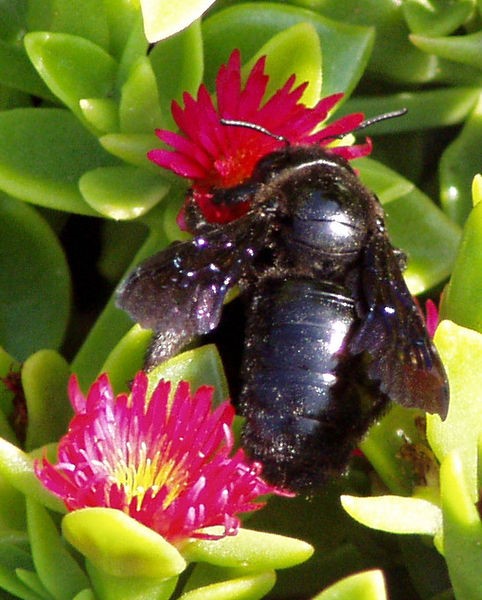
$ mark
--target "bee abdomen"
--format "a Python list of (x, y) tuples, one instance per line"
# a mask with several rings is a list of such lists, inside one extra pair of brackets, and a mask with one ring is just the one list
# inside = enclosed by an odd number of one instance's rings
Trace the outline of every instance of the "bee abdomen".
[(264, 475), (279, 486), (287, 482), (292, 490), (319, 485), (335, 473), (344, 469), (353, 448), (387, 400), (363, 375), (363, 356), (351, 357), (346, 354), (347, 342), (357, 319), (353, 302), (343, 288), (326, 282), (291, 280), (265, 283), (254, 297), (249, 312), (244, 368), (244, 383), (240, 408), (246, 420), (243, 436), (243, 444), (250, 455), (264, 464)]

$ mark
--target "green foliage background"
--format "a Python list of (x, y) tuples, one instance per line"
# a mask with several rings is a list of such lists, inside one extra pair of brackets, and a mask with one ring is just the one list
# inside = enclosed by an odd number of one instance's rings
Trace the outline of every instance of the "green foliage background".
[[(12, 427), (13, 393), (0, 385), (0, 595), (27, 599), (207, 598), (308, 598), (340, 579), (316, 598), (403, 599), (482, 599), (482, 527), (477, 506), (481, 481), (478, 459), (482, 428), (482, 180), (472, 181), (481, 166), (482, 109), (482, 3), (478, 0), (300, 0), (273, 2), (217, 1), (199, 22), (150, 47), (145, 37), (140, 6), (133, 0), (6, 0), (0, 3), (0, 294), (0, 376), (19, 371), (30, 418), (22, 445)], [(159, 145), (154, 128), (174, 128), (169, 104), (186, 90), (194, 94), (203, 80), (212, 91), (216, 72), (235, 47), (241, 49), (245, 66), (266, 53), (274, 90), (293, 73), (311, 82), (304, 99), (310, 105), (326, 94), (342, 91), (347, 95), (336, 116), (361, 110), (370, 116), (407, 106), (409, 115), (373, 126), (373, 157), (357, 161), (361, 179), (378, 194), (386, 210), (391, 239), (408, 255), (407, 281), (413, 294), (436, 297), (448, 281), (441, 308), (445, 320), (435, 338), (450, 377), (452, 405), (446, 422), (427, 417), (427, 441), (417, 412), (394, 408), (369, 434), (361, 446), (368, 460), (357, 458), (348, 474), (312, 498), (276, 499), (249, 520), (249, 527), (306, 540), (316, 549), (311, 560), (281, 573), (275, 586), (274, 570), (301, 562), (296, 541), (285, 540), (282, 553), (271, 538), (235, 544), (236, 566), (224, 564), (196, 546), (184, 558), (197, 567), (176, 586), (177, 578), (126, 576), (107, 572), (103, 561), (78, 553), (59, 536), (59, 503), (40, 487), (32, 473), (32, 459), (44, 445), (52, 452), (70, 417), (65, 385), (71, 370), (77, 373), (85, 388), (105, 369), (120, 392), (140, 366), (151, 334), (136, 327), (114, 304), (114, 290), (132, 266), (180, 236), (174, 221), (187, 185), (146, 161), (145, 152)], [(204, 347), (176, 358), (151, 376), (216, 384), (219, 399), (228, 394), (222, 366), (213, 347)], [(190, 2), (177, 2), (174, 18), (189, 19)], [(242, 553), (254, 549), (255, 556), (242, 568)], [(272, 542), (273, 558), (262, 557), (261, 549)], [(66, 537), (75, 545), (75, 526)]]

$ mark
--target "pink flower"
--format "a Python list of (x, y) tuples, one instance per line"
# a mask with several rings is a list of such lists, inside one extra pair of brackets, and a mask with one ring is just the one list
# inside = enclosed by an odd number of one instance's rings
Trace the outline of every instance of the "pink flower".
[(91, 507), (108, 507), (118, 509), (156, 531), (173, 543), (192, 537), (207, 537), (198, 530), (211, 525), (224, 525), (225, 535), (235, 535), (240, 522), (236, 514), (261, 508), (263, 504), (255, 501), (259, 496), (271, 493), (286, 495), (283, 491), (268, 485), (260, 476), (261, 464), (247, 461), (242, 449), (231, 455), (233, 448), (232, 425), (235, 409), (226, 401), (212, 411), (213, 387), (202, 386), (192, 397), (187, 382), (181, 382), (170, 401), (170, 382), (161, 381), (149, 399), (146, 395), (149, 379), (140, 371), (133, 380), (132, 393), (115, 396), (106, 374), (100, 376), (84, 398), (74, 375), (69, 382), (69, 394), (75, 413), (66, 435), (59, 442), (57, 464), (51, 464), (45, 457), (35, 464), (35, 472), (45, 487), (61, 498), (69, 510)]
[(291, 76), (283, 86), (271, 98), (265, 99), (269, 77), (264, 73), (266, 57), (259, 58), (243, 86), (241, 76), (241, 60), (239, 50), (234, 50), (227, 63), (220, 68), (216, 82), (216, 107), (205, 85), (200, 86), (196, 99), (188, 93), (184, 93), (184, 108), (173, 101), (172, 113), (181, 133), (176, 133), (165, 130), (156, 130), (157, 136), (174, 150), (154, 149), (148, 153), (148, 158), (160, 166), (192, 181), (192, 196), (209, 222), (224, 223), (241, 216), (248, 209), (247, 202), (233, 207), (214, 205), (211, 201), (213, 188), (229, 188), (244, 182), (249, 178), (257, 162), (265, 155), (284, 146), (285, 142), (253, 129), (221, 124), (220, 119), (236, 120), (260, 125), (272, 133), (283, 138), (293, 145), (318, 144), (349, 160), (369, 154), (371, 147), (369, 139), (364, 145), (344, 146), (333, 146), (333, 141), (355, 130), (364, 120), (363, 114), (347, 115), (320, 130), (319, 125), (325, 121), (329, 113), (342, 97), (342, 93), (323, 98), (312, 109), (299, 102), (308, 84), (304, 83), (295, 87), (295, 75)]

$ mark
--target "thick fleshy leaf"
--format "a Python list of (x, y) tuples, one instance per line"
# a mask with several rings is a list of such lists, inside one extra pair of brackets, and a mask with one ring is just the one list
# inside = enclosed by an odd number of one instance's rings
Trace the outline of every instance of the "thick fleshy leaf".
[[(465, 478), (466, 470), (462, 462), (466, 460), (458, 451), (453, 451), (446, 456), (441, 467), (441, 492), (444, 521), (444, 535), (443, 548), (448, 567), (452, 585), (456, 598), (478, 600), (482, 599), (482, 524), (480, 515), (473, 501), (473, 491), (471, 483)], [(472, 449), (476, 454), (476, 448)]]
[[(215, 13), (203, 23), (203, 36), (205, 43), (205, 55), (206, 67), (205, 80), (209, 87), (213, 87), (214, 79), (220, 64), (226, 61), (232, 48), (240, 48), (245, 61), (255, 54), (263, 44), (267, 43), (274, 35), (294, 25), (308, 22), (315, 28), (320, 38), (323, 57), (323, 95), (327, 96), (337, 92), (351, 92), (361, 76), (368, 60), (373, 42), (373, 28), (352, 26), (339, 22), (332, 21), (310, 11), (291, 6), (271, 3), (243, 3)], [(276, 62), (276, 57), (272, 57), (273, 66)]]
[[(14, 568), (8, 569), (2, 565), (0, 565), (0, 587), (8, 594), (12, 594), (14, 598), (19, 598), (22, 600), (45, 600), (43, 598), (33, 591), (23, 583), (18, 578)], [(11, 596), (5, 596), (8, 598)]]
[(8, 381), (8, 377), (13, 375), (18, 376), (21, 367), (21, 363), (12, 357), (5, 349), (0, 346), (0, 377), (2, 380), (0, 383), (0, 437), (4, 438), (8, 441), (14, 443), (18, 441), (14, 433), (10, 424), (7, 419), (13, 415), (14, 409), (13, 403), (16, 390), (9, 389)]
[(441, 316), (451, 320), (462, 326), (482, 332), (482, 204), (478, 203), (471, 212), (464, 228), (462, 238), (451, 278), (444, 293), (441, 308)]
[(458, 63), (462, 63), (478, 69), (482, 69), (482, 31), (465, 35), (441, 37), (430, 37), (413, 34), (409, 36), (411, 42), (421, 50), (431, 55), (435, 55)]
[(387, 592), (384, 577), (382, 571), (377, 570), (373, 570), (349, 576), (334, 584), (313, 598), (313, 600), (355, 600), (387, 600)]
[(69, 365), (62, 356), (51, 350), (42, 350), (30, 356), (22, 366), (22, 384), (27, 402), (28, 424), (25, 445), (27, 451), (49, 443), (55, 442), (66, 432), (72, 412), (66, 393), (70, 370)]
[(148, 56), (156, 77), (161, 110), (161, 121), (155, 126), (165, 129), (173, 130), (177, 128), (171, 113), (171, 101), (175, 100), (181, 103), (183, 93), (187, 92), (195, 95), (202, 80), (203, 68), (203, 42), (201, 34), (201, 26), (199, 22), (195, 22), (191, 26), (179, 33), (156, 44)]
[(42, 80), (30, 61), (24, 48), (17, 45), (0, 40), (0, 84), (52, 101), (55, 101), (55, 97)]
[(88, 580), (86, 574), (82, 571), (77, 562), (67, 550), (58, 530), (45, 508), (33, 500), (27, 498), (27, 516), (30, 544), (36, 571), (42, 583), (55, 599), (62, 600), (70, 600), (75, 594), (88, 586)]
[(9, 41), (13, 41), (17, 39), (25, 28), (27, 7), (26, 7), (25, 3), (17, 2), (13, 3), (7, 2), (0, 5), (0, 38)]
[(39, 74), (53, 93), (76, 114), (82, 119), (82, 112), (79, 106), (80, 100), (84, 98), (106, 97), (113, 91), (117, 65), (113, 58), (99, 46), (84, 38), (68, 34), (44, 32), (33, 32), (26, 35), (24, 40), (28, 55)]
[(50, 598), (49, 592), (42, 583), (37, 573), (21, 568), (17, 568), (15, 571), (17, 578), (41, 598)]
[(442, 282), (450, 273), (456, 254), (460, 237), (460, 231), (425, 194), (408, 181), (395, 172), (371, 159), (364, 158), (356, 162), (362, 181), (379, 196), (386, 212), (388, 230), (393, 244), (403, 250), (408, 255), (408, 265), (404, 275), (411, 292), (416, 295)]
[(79, 2), (72, 3), (71, 0), (55, 0), (53, 3), (53, 9), (51, 15), (51, 21), (48, 27), (49, 31), (75, 35), (90, 41), (107, 50), (109, 49), (110, 38), (106, 12), (105, 13), (104, 3), (96, 0), (83, 0)]
[(181, 595), (179, 600), (256, 600), (264, 597), (271, 590), (274, 585), (276, 580), (276, 576), (274, 572), (264, 572), (231, 579), (189, 591)]
[(144, 168), (148, 168), (153, 172), (159, 174), (159, 169), (154, 166), (146, 157), (147, 152), (159, 145), (158, 140), (154, 133), (148, 134), (132, 134), (110, 133), (98, 139), (103, 148), (113, 155), (130, 164)]
[(101, 167), (87, 172), (79, 179), (79, 188), (86, 201), (99, 213), (116, 220), (133, 219), (146, 213), (166, 195), (170, 186), (164, 179), (143, 169), (127, 166), (115, 166), (113, 167)]
[(315, 28), (310, 23), (300, 23), (274, 36), (257, 52), (243, 68), (243, 74), (249, 73), (259, 58), (267, 55), (266, 72), (270, 77), (265, 97), (271, 97), (276, 91), (282, 87), (292, 74), (296, 74), (297, 82), (300, 83), (308, 81), (309, 85), (305, 91), (300, 101), (309, 107), (315, 105), (320, 99), (322, 84), (322, 59), (320, 41)]
[(419, 83), (432, 80), (437, 74), (437, 63), (432, 57), (421, 52), (411, 44), (408, 39), (409, 31), (402, 12), (402, 2), (391, 0), (364, 0), (358, 3), (354, 11), (353, 0), (315, 0), (309, 3), (325, 16), (340, 22), (372, 27), (376, 32), (376, 41), (368, 68), (371, 77), (378, 81), (382, 80), (407, 83)]
[(119, 342), (110, 353), (100, 371), (108, 373), (111, 384), (116, 393), (128, 391), (129, 383), (133, 378), (137, 371), (142, 370), (148, 348), (153, 335), (150, 330), (142, 329), (139, 325), (135, 325)]
[(414, 33), (418, 33), (432, 37), (448, 35), (464, 24), (474, 11), (475, 0), (459, 0), (456, 2), (448, 2), (441, 0), (405, 0), (402, 5), (405, 18), (410, 29)]
[(11, 485), (24, 494), (32, 498), (47, 507), (58, 512), (66, 512), (62, 502), (45, 489), (34, 473), (33, 466), (33, 458), (25, 453), (16, 446), (0, 438), (0, 472)]
[(482, 135), (482, 94), (480, 94), (478, 103), (466, 121), (462, 130), (454, 141), (444, 151), (439, 165), (441, 202), (447, 215), (460, 224), (464, 223), (472, 207), (471, 196), (471, 185), (473, 177), (482, 169), (481, 153), (480, 151)]
[(189, 381), (192, 391), (203, 385), (209, 385), (215, 388), (213, 399), (215, 404), (219, 404), (229, 396), (229, 391), (221, 359), (215, 345), (209, 344), (180, 354), (149, 371), (149, 388), (152, 392), (161, 378), (172, 382), (173, 390), (179, 381)]
[(420, 411), (405, 409), (398, 405), (394, 404), (388, 413), (372, 426), (360, 445), (362, 451), (371, 463), (384, 483), (393, 494), (410, 494), (416, 482), (410, 464), (402, 458), (402, 448), (409, 440), (413, 445), (422, 442), (421, 435), (416, 423), (416, 418), (422, 416)]
[(155, 128), (160, 126), (161, 120), (161, 113), (159, 105), (159, 100), (155, 75), (148, 57), (139, 57), (131, 69), (127, 80), (122, 87), (119, 109), (120, 128), (122, 133), (151, 133)]
[(0, 199), (0, 254), (2, 267), (0, 271), (0, 342), (12, 355), (21, 360), (26, 358), (29, 354), (43, 347), (57, 348), (62, 341), (67, 326), (70, 304), (70, 277), (68, 267), (59, 242), (44, 219), (31, 207), (1, 194)]
[[(193, 540), (187, 543), (182, 549), (183, 556), (189, 561), (194, 562), (198, 561), (220, 566), (251, 570), (258, 570), (281, 569), (290, 567), (308, 560), (315, 550), (311, 545), (298, 539), (241, 528), (235, 536), (227, 536), (221, 539), (213, 540)], [(222, 535), (223, 527), (211, 527), (204, 530), (209, 533)]]
[(152, 577), (158, 579), (176, 576), (185, 569), (186, 563), (175, 547), (170, 544), (160, 535), (118, 510), (107, 508), (87, 508), (68, 513), (62, 521), (62, 530), (67, 540), (83, 554), (97, 568), (109, 574), (122, 577)]
[(96, 593), (94, 600), (99, 597), (103, 600), (118, 600), (121, 598), (125, 598), (129, 600), (168, 600), (172, 595), (177, 583), (178, 577), (162, 578), (158, 579), (151, 577), (128, 577), (112, 575), (98, 568), (91, 562), (87, 560), (86, 565), (89, 576)]
[(120, 61), (133, 30), (133, 25), (140, 17), (140, 10), (139, 3), (135, 1), (103, 0), (102, 4), (105, 11), (109, 28), (110, 42), (110, 52), (116, 59)]
[(187, 27), (202, 15), (214, 2), (214, 0), (192, 0), (188, 3), (184, 2), (173, 2), (170, 0), (140, 0), (144, 22), (144, 27), (146, 36), (149, 42), (153, 43), (173, 35)]
[[(25, 503), (24, 498), (20, 492), (2, 475), (0, 477), (0, 549), (5, 538), (8, 538), (12, 531), (16, 531), (20, 532), (25, 530)], [(0, 565), (2, 562), (1, 549), (0, 551)]]
[[(340, 111), (341, 115), (357, 112), (362, 112), (368, 117), (366, 118), (405, 108), (409, 111), (400, 118), (386, 120), (369, 127), (366, 132), (369, 136), (390, 133), (412, 132), (437, 127), (443, 127), (461, 123), (474, 108), (480, 95), (480, 88), (460, 87), (434, 89), (411, 92), (407, 91), (398, 94), (379, 96), (357, 96), (350, 98)], [(432, 110), (426, 111), (428, 104)]]
[[(82, 386), (88, 387), (98, 375), (103, 364), (114, 347), (133, 325), (131, 320), (126, 313), (116, 307), (116, 292), (114, 292), (76, 356), (72, 364), (72, 371), (77, 374)], [(160, 211), (155, 209), (143, 218), (148, 222), (150, 233), (133, 260), (131, 265), (127, 270), (125, 276), (141, 261), (167, 245), (167, 240), (162, 225), (162, 206)]]
[(98, 214), (83, 200), (76, 182), (85, 171), (96, 167), (116, 164), (116, 160), (104, 151), (99, 145), (96, 139), (89, 134), (67, 110), (58, 109), (27, 108), (0, 112), (0, 188), (13, 196), (32, 203), (59, 210), (88, 215)]
[(362, 498), (353, 496), (344, 495), (340, 497), (342, 505), (351, 517), (366, 526), (383, 531), (400, 534), (420, 534), (433, 536), (442, 529), (442, 511), (438, 506), (424, 499), (399, 496), (379, 496)]
[(78, 593), (73, 599), (74, 600), (97, 600), (93, 590), (90, 588), (86, 588)]
[(80, 100), (79, 105), (84, 118), (93, 128), (101, 133), (116, 132), (119, 130), (119, 117), (117, 104), (112, 98), (87, 98)]
[(457, 451), (461, 459), (465, 482), (474, 503), (478, 496), (477, 473), (477, 444), (482, 432), (482, 412), (480, 408), (480, 395), (482, 387), (482, 334), (459, 326), (450, 321), (442, 321), (436, 332), (434, 340), (448, 374), (450, 385), (450, 404), (447, 418), (443, 421), (436, 415), (427, 415), (427, 435), (430, 445), (440, 462), (453, 451)]

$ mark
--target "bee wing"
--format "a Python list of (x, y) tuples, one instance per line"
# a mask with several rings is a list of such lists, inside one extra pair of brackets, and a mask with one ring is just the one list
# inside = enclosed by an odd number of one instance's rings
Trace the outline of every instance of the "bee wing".
[(125, 311), (144, 328), (153, 329), (158, 333), (149, 358), (151, 366), (171, 356), (198, 335), (206, 333), (215, 328), (220, 319), (223, 302), (227, 292), (239, 279), (244, 269), (252, 260), (256, 253), (255, 245), (261, 243), (259, 227), (248, 216), (183, 243), (177, 242), (141, 263), (120, 287), (117, 297), (117, 305)]
[(370, 379), (380, 381), (380, 389), (394, 401), (406, 407), (417, 407), (445, 418), (448, 408), (448, 384), (444, 368), (424, 325), (423, 319), (403, 279), (399, 261), (386, 235), (381, 233), (374, 235), (364, 250), (361, 298), (357, 308), (362, 323), (350, 341), (349, 350), (352, 354), (366, 353), (369, 357), (367, 372)]

